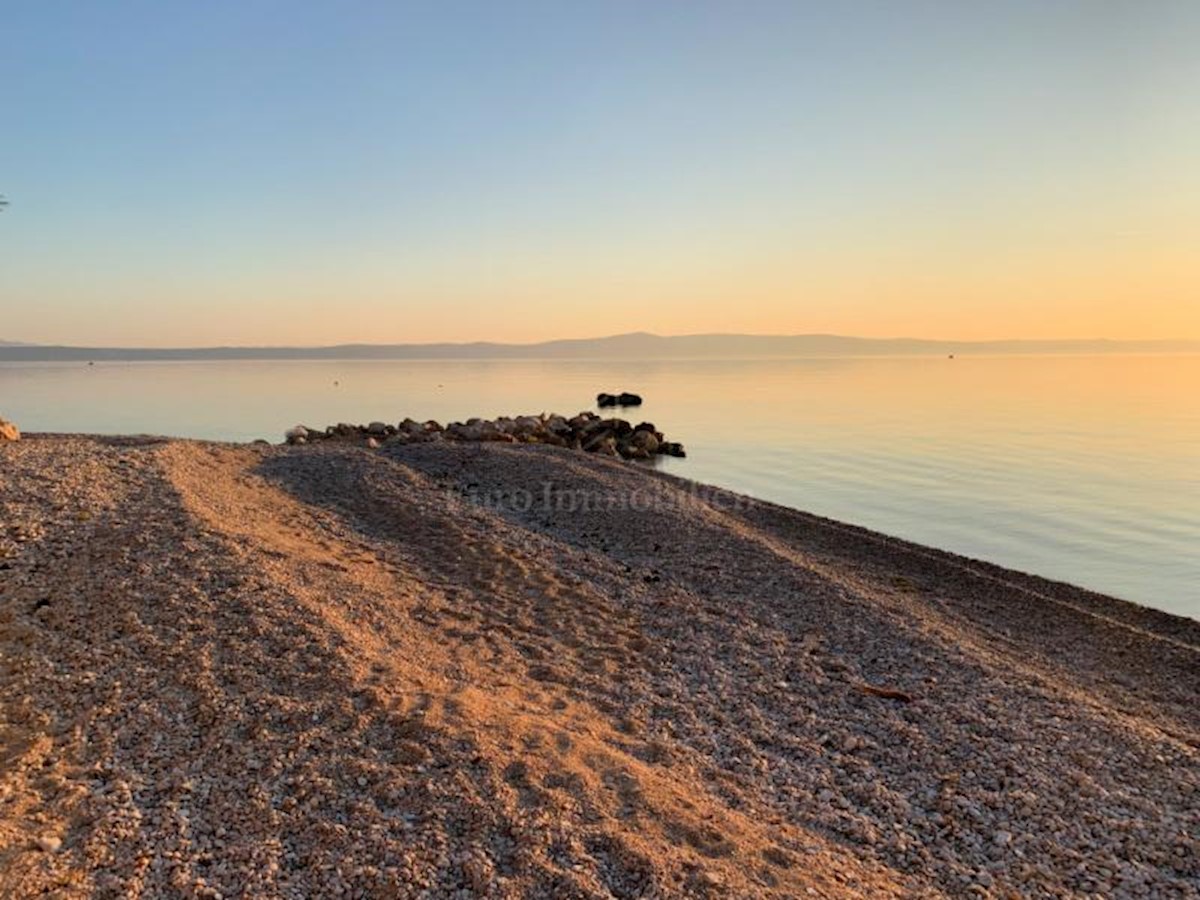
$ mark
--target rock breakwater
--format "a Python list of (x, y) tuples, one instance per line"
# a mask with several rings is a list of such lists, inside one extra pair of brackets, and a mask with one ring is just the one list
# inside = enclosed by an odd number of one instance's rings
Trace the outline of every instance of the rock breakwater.
[(666, 440), (664, 434), (651, 422), (631, 423), (627, 420), (613, 417), (606, 418), (591, 412), (581, 412), (569, 418), (558, 414), (503, 416), (494, 419), (472, 418), (464, 422), (451, 422), (445, 425), (433, 420), (422, 422), (407, 418), (395, 425), (376, 420), (365, 425), (341, 423), (321, 429), (298, 425), (285, 432), (285, 442), (292, 445), (329, 441), (354, 441), (372, 445), (445, 441), (460, 442), (497, 442), (543, 444), (628, 459), (650, 459), (659, 455), (685, 457), (686, 453), (681, 443)]

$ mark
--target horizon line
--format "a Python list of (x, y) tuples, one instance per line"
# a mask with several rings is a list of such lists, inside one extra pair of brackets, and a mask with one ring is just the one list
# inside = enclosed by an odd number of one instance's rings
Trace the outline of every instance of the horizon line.
[(728, 338), (739, 339), (827, 339), (879, 343), (924, 343), (928, 344), (974, 346), (994, 344), (1175, 344), (1200, 343), (1200, 337), (1139, 338), (1083, 337), (1046, 338), (1013, 337), (972, 339), (915, 337), (911, 336), (869, 337), (829, 332), (773, 333), (739, 332), (702, 332), (678, 334), (662, 334), (645, 331), (631, 331), (597, 336), (552, 338), (532, 341), (444, 340), (413, 342), (383, 341), (346, 341), (329, 344), (252, 344), (163, 345), (89, 344), (46, 343), (0, 339), (0, 349), (91, 350), (123, 350), (189, 352), (256, 350), (329, 350), (345, 348), (374, 348), (405, 347), (418, 348), (451, 347), (461, 348), (478, 347), (531, 348), (555, 344), (597, 342), (633, 338), (650, 338), (662, 340)]

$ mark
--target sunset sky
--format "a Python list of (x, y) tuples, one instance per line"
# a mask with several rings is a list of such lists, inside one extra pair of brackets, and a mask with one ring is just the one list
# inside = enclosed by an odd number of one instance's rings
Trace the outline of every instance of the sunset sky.
[(807, 333), (971, 339), (1022, 337), (1200, 338), (1200, 2), (544, 2), (538, 3), (44, 2), (7, 5), (0, 16), (0, 190), (12, 204), (0, 216), (0, 339), (98, 345), (312, 344), (454, 340), (529, 341), (633, 331)]

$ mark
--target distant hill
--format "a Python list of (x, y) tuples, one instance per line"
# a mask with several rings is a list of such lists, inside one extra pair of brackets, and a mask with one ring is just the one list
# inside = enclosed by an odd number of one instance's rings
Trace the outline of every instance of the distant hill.
[(0, 347), (10, 347), (27, 346), (31, 346), (23, 342), (8, 341), (4, 340), (0, 340)]
[(1139, 353), (1200, 353), (1200, 340), (1118, 341), (1097, 339), (1044, 341), (1014, 340), (973, 342), (911, 339), (876, 339), (829, 335), (803, 335), (781, 336), (722, 334), (663, 336), (646, 333), (633, 333), (593, 339), (559, 340), (529, 344), (509, 344), (488, 342), (416, 344), (349, 344), (321, 347), (114, 348), (27, 345), (0, 342), (0, 361), (38, 360), (87, 361), (330, 359), (539, 359), (552, 358), (649, 359), (892, 356)]

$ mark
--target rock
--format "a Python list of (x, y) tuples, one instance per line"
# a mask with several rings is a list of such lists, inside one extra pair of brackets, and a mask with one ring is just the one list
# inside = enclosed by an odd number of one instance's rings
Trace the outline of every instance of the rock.
[(56, 853), (61, 849), (62, 843), (61, 839), (57, 837), (49, 835), (38, 836), (36, 843), (38, 848), (47, 853)]
[(598, 394), (596, 400), (597, 406), (603, 408), (617, 406), (634, 406), (641, 405), (643, 401), (639, 395), (628, 392), (623, 392), (617, 395), (605, 393)]
[(532, 416), (520, 416), (515, 419), (515, 426), (518, 431), (524, 431), (533, 432), (541, 429), (544, 424), (540, 418)]
[[(666, 441), (652, 422), (642, 422), (635, 426), (625, 419), (614, 417), (603, 418), (595, 412), (585, 411), (570, 418), (544, 412), (538, 415), (502, 416), (491, 419), (473, 417), (464, 422), (451, 422), (444, 427), (434, 420), (419, 423), (407, 417), (396, 425), (375, 421), (366, 426), (343, 423), (329, 426), (322, 432), (298, 424), (286, 433), (287, 442), (292, 445), (331, 439), (349, 441), (372, 448), (387, 444), (403, 444), (447, 440), (459, 442), (492, 442), (541, 444), (639, 460), (651, 459), (655, 454), (684, 455), (681, 444)], [(618, 400), (620, 395), (601, 395)]]
[(616, 439), (610, 435), (595, 438), (582, 448), (585, 452), (598, 453), (604, 455), (615, 456), (617, 453), (617, 448)]
[(657, 453), (659, 449), (659, 442), (653, 430), (648, 431), (635, 429), (628, 440), (631, 447), (641, 450), (647, 455), (651, 455)]
[(20, 440), (20, 432), (15, 423), (10, 422), (0, 417), (0, 442), (12, 441), (14, 442)]
[(586, 431), (581, 437), (581, 443), (582, 449), (586, 452), (597, 452), (605, 442), (611, 442), (615, 445), (615, 439), (612, 432), (606, 428), (600, 428), (589, 431)]
[(448, 425), (445, 430), (446, 437), (457, 440), (470, 441), (481, 441), (484, 433), (482, 428), (476, 423), (469, 422), (465, 424), (456, 422)]
[(626, 459), (637, 459), (642, 460), (649, 459), (652, 454), (642, 447), (636, 446), (630, 442), (621, 442), (617, 447), (619, 454)]

